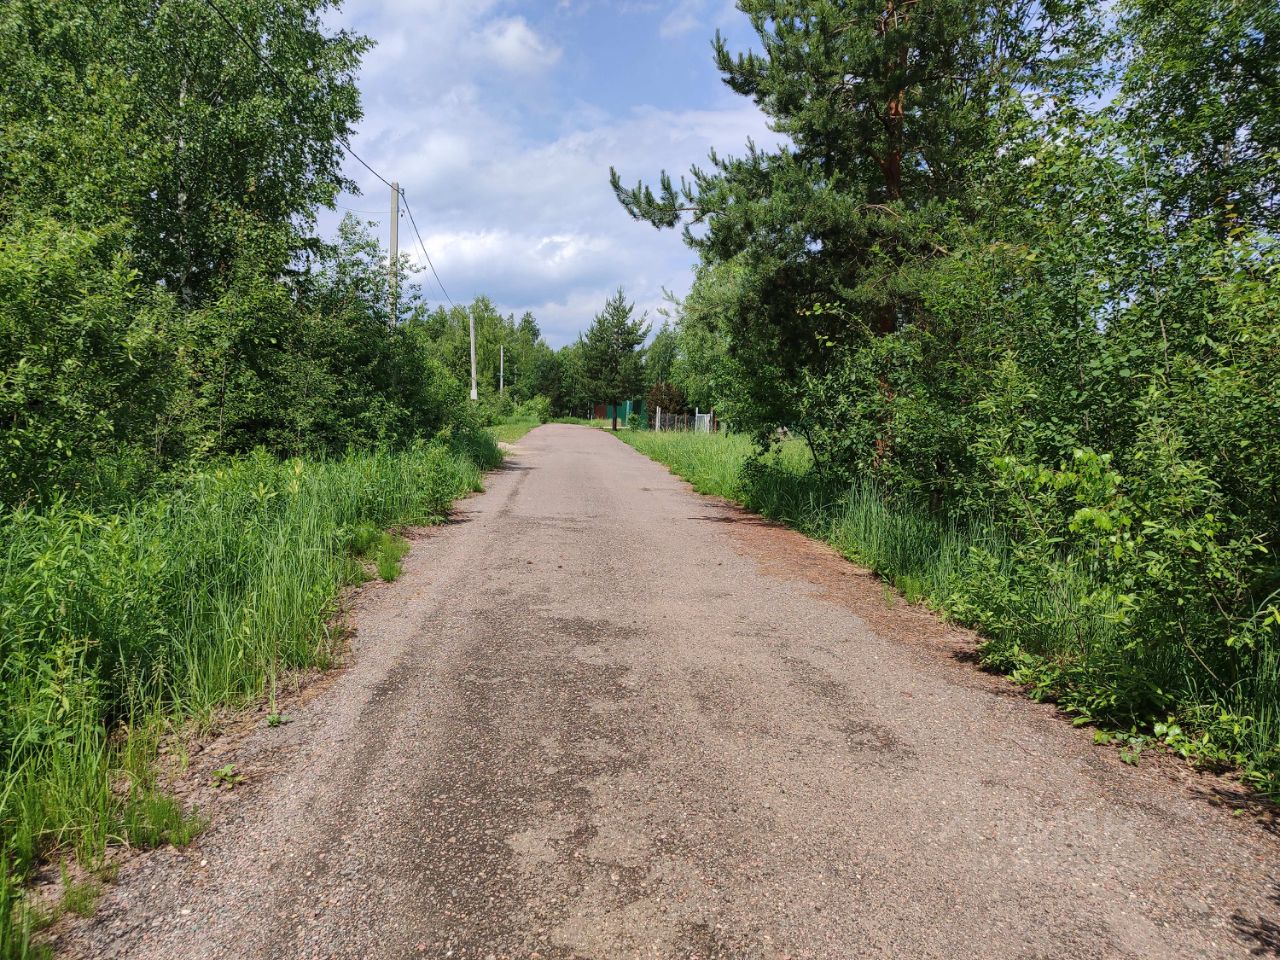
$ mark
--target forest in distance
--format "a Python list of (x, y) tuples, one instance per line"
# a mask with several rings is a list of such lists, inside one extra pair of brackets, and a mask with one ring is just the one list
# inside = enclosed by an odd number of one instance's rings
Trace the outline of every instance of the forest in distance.
[[(692, 171), (600, 170), (635, 229), (679, 230), (699, 261), (691, 288), (656, 317), (635, 316), (625, 277), (577, 341), (553, 350), (532, 314), (506, 315), (486, 296), (461, 305), (432, 303), (408, 255), (393, 265), (370, 225), (349, 214), (332, 237), (319, 236), (318, 215), (356, 187), (343, 166), (362, 108), (356, 75), (371, 40), (324, 26), (331, 0), (10, 0), (0, 13), (0, 663), (0, 956), (26, 956), (47, 915), (28, 907), (23, 890), (36, 869), (66, 855), (92, 868), (112, 845), (157, 846), (196, 834), (200, 817), (165, 794), (157, 765), (163, 738), (231, 707), (274, 697), (292, 674), (336, 663), (343, 651), (330, 628), (342, 588), (398, 573), (396, 526), (437, 522), (499, 462), (502, 425), (588, 417), (598, 405), (641, 399), (649, 411), (713, 410), (734, 435), (658, 435), (637, 415), (622, 436), (694, 483), (823, 539), (984, 639), (978, 655), (1132, 756), (1157, 746), (1239, 777), (1274, 799), (1280, 779), (1280, 6), (1260, 0), (738, 0), (756, 39), (745, 51), (716, 36), (711, 53), (727, 87), (760, 107), (782, 144), (711, 157)], [(479, 400), (468, 399), (473, 326)]]

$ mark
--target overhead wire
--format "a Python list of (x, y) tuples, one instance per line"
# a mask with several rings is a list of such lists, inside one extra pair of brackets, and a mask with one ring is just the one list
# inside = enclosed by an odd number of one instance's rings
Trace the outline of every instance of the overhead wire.
[[(420, 247), (434, 277), (447, 301), (454, 307), (454, 303), (446, 290), (432, 261), (420, 234), (404, 189), (391, 182), (361, 157), (351, 146), (345, 136), (338, 139), (345, 152), (385, 185), (398, 192), (404, 204)], [(223, 21), (236, 37), (275, 78), (287, 89), (290, 85), (287, 80), (262, 54), (257, 45), (247, 38), (215, 0), (202, 0), (206, 5)]]
[(419, 231), (406, 195), (403, 189), (400, 190), (401, 195), (412, 226), (420, 247), (435, 279), (446, 299), (451, 306), (455, 305), (444, 286), (426, 248)]

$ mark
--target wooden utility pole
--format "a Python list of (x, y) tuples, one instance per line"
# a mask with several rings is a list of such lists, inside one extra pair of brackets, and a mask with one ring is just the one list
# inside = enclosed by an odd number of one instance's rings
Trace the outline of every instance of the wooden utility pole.
[(478, 401), (476, 357), (476, 347), (475, 328), (474, 309), (468, 310), (470, 335), (470, 357), (471, 375), (470, 398), (473, 401)]
[(398, 320), (398, 227), (400, 203), (400, 190), (397, 182), (392, 182), (391, 187), (390, 214), (389, 274), (390, 286), (390, 302), (389, 306), (391, 323), (395, 324)]
[(505, 393), (505, 345), (500, 343), (500, 394)]

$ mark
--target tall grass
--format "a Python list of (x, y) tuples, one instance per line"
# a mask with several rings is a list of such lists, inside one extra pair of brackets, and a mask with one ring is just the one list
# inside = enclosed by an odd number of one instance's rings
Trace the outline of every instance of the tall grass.
[(1273, 793), (1280, 782), (1280, 644), (1265, 639), (1246, 657), (1239, 681), (1226, 690), (1206, 683), (1203, 667), (1178, 646), (1144, 643), (1140, 625), (1125, 621), (1121, 597), (1077, 558), (1030, 556), (990, 517), (974, 516), (960, 522), (887, 498), (869, 482), (834, 491), (820, 482), (802, 445), (793, 442), (759, 459), (750, 440), (739, 436), (631, 431), (618, 437), (688, 480), (700, 492), (722, 496), (830, 544), (896, 586), (910, 600), (927, 602), (942, 614), (979, 630), (984, 639), (979, 651), (985, 663), (1010, 673), (1036, 696), (1050, 696), (1082, 718), (1126, 731), (1135, 744), (1156, 733), (1185, 755), (1238, 765), (1263, 789)]
[(485, 428), (496, 441), (508, 443), (515, 443), (533, 429), (540, 425), (543, 421), (532, 417), (516, 417), (512, 416)]
[(187, 478), (127, 508), (94, 514), (65, 505), (9, 515), (0, 525), (0, 804), (0, 956), (21, 954), (29, 937), (29, 913), (15, 909), (22, 878), (40, 858), (63, 849), (91, 864), (115, 840), (155, 844), (189, 831), (190, 823), (155, 791), (153, 762), (158, 733), (165, 724), (204, 719), (217, 707), (256, 699), (289, 670), (327, 664), (338, 651), (328, 629), (339, 585), (350, 573), (349, 555), (363, 529), (438, 520), (456, 497), (479, 488), (482, 470), (500, 459), (488, 436), (447, 445), (436, 443), (401, 453), (354, 455), (328, 463), (281, 462), (266, 455), (251, 456)]

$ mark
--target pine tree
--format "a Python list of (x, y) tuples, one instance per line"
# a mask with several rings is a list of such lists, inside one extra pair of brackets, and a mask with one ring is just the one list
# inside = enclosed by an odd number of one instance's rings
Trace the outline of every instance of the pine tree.
[(637, 319), (632, 319), (634, 304), (627, 303), (623, 291), (620, 287), (618, 292), (607, 300), (603, 310), (595, 317), (591, 326), (580, 340), (586, 379), (595, 395), (613, 406), (613, 430), (618, 428), (617, 408), (620, 402), (638, 394), (644, 386), (643, 351), (642, 346), (650, 331), (650, 326), (643, 315)]
[(684, 237), (706, 264), (732, 263), (743, 269), (736, 301), (724, 304), (734, 359), (755, 372), (747, 417), (759, 428), (796, 424), (802, 382), (841, 365), (845, 352), (919, 322), (918, 267), (947, 252), (951, 225), (974, 222), (980, 215), (973, 188), (996, 149), (1006, 110), (1026, 112), (1015, 92), (1034, 82), (1037, 89), (1051, 88), (1057, 75), (1049, 55), (1062, 48), (1062, 24), (1076, 25), (1077, 0), (1034, 5), (1007, 0), (739, 0), (759, 37), (761, 50), (734, 55), (717, 35), (715, 58), (727, 86), (756, 102), (788, 142), (771, 152), (751, 144), (740, 159), (711, 155), (709, 169), (695, 168), (678, 189), (664, 172), (657, 191), (642, 183), (628, 190), (611, 170), (614, 191), (628, 212), (661, 228), (688, 222)]

